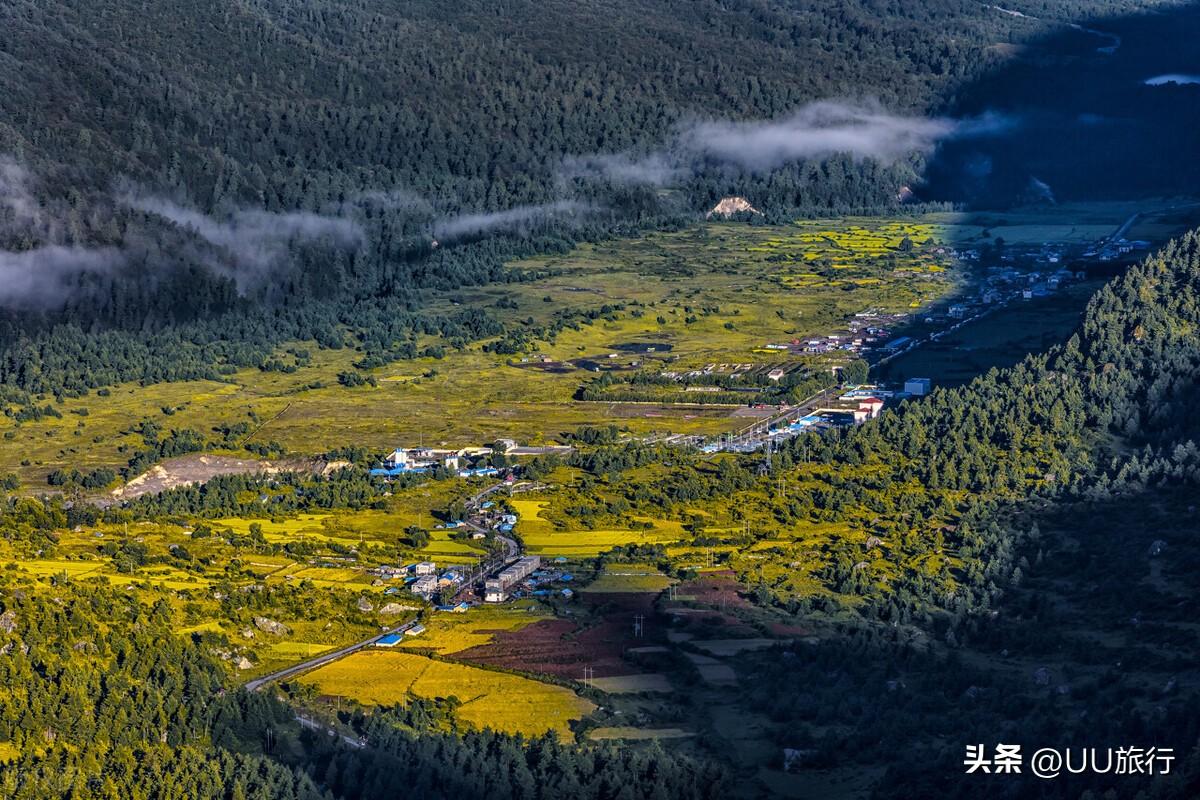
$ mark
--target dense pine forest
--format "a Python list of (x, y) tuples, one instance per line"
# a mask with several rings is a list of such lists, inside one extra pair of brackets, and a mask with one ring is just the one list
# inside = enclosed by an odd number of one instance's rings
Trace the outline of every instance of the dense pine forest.
[[(146, 7), (130, 3), (10, 3), (0, 13), (7, 35), (0, 45), (0, 178), (7, 198), (0, 208), (4, 317), (0, 322), (0, 380), (18, 403), (33, 393), (73, 394), (118, 382), (219, 378), (223, 371), (263, 364), (280, 341), (309, 340), (323, 347), (364, 346), (379, 359), (403, 358), (415, 337), (434, 331), (452, 345), (494, 335), (512, 320), (427, 314), (428, 291), (517, 278), (502, 266), (513, 257), (690, 218), (726, 194), (748, 194), (773, 216), (894, 207), (905, 186), (917, 185), (931, 139), (946, 125), (912, 120), (954, 111), (950, 99), (1002, 63), (1003, 47), (1050, 34), (1058, 21), (1137, 10), (1142, 4), (1046, 3), (1031, 20), (960, 0), (897, 7), (835, 0), (739, 3), (619, 3), (616, 8), (543, 3), (271, 2)], [(881, 141), (858, 155), (818, 152), (767, 164), (731, 161), (719, 137), (743, 131), (728, 125), (782, 120), (800, 128), (853, 121), (875, 127)], [(18, 278), (34, 268), (38, 281)]]

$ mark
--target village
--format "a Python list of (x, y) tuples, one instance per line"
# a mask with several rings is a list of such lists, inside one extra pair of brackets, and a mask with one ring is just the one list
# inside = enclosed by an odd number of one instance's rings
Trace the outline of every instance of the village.
[[(874, 369), (1012, 303), (1047, 297), (1086, 277), (1088, 267), (1147, 248), (1147, 243), (1118, 238), (1085, 248), (1054, 244), (1018, 247), (994, 246), (987, 254), (975, 249), (947, 252), (964, 264), (976, 264), (975, 279), (953, 297), (914, 313), (897, 313), (865, 308), (848, 319), (843, 330), (781, 342), (765, 342), (752, 350), (755, 356), (776, 356), (762, 361), (716, 362), (689, 369), (670, 367), (670, 345), (634, 344), (612, 353), (565, 364), (537, 355), (510, 362), (510, 366), (556, 369), (580, 368), (594, 372), (644, 369), (651, 364), (663, 364), (658, 377), (679, 383), (689, 393), (742, 392), (749, 410), (759, 412), (746, 427), (720, 436), (673, 435), (625, 436), (647, 442), (692, 447), (704, 453), (771, 451), (786, 438), (866, 423), (899, 403), (928, 395), (936, 386), (931, 377), (909, 376), (894, 382), (848, 382), (841, 379), (846, 358), (860, 359)], [(474, 563), (439, 564), (432, 560), (374, 566), (366, 570), (386, 597), (415, 599), (420, 605), (404, 606), (423, 613), (364, 644), (387, 649), (426, 633), (427, 613), (461, 614), (481, 605), (495, 606), (527, 598), (564, 604), (574, 598), (576, 576), (568, 559), (526, 553), (517, 531), (520, 519), (509, 504), (490, 498), (497, 491), (515, 492), (520, 485), (521, 457), (568, 456), (576, 449), (566, 444), (528, 445), (504, 438), (485, 444), (454, 448), (424, 446), (394, 448), (370, 473), (387, 480), (423, 474), (434, 478), (493, 479), (497, 482), (467, 500), (462, 518), (438, 522), (435, 528), (460, 534), (480, 547)], [(754, 401), (764, 387), (781, 386), (800, 376), (816, 358), (832, 366), (835, 384), (800, 401), (769, 406)]]

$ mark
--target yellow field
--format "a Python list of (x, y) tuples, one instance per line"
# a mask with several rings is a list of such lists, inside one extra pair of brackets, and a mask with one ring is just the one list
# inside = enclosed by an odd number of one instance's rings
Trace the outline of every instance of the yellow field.
[(409, 692), (419, 697), (458, 697), (463, 704), (457, 713), (460, 719), (480, 728), (488, 727), (505, 732), (538, 735), (553, 730), (569, 735), (569, 722), (591, 713), (595, 706), (566, 688), (545, 684), (526, 678), (428, 658), (413, 654), (382, 650), (368, 650), (360, 652), (310, 673), (300, 680), (315, 686), (319, 692), (353, 699), (368, 705), (389, 705), (404, 702)]
[[(455, 491), (462, 488), (449, 481), (434, 482), (398, 493), (388, 511), (345, 511), (334, 514), (302, 514), (283, 520), (239, 518), (226, 518), (215, 520), (213, 526), (219, 529), (227, 528), (245, 536), (253, 523), (261, 525), (264, 537), (270, 542), (287, 542), (307, 539), (349, 546), (370, 542), (395, 543), (409, 526), (415, 525), (430, 530), (430, 544), (413, 554), (424, 559), (461, 563), (473, 562), (481, 551), (461, 542), (450, 540), (450, 531), (434, 527), (433, 507), (446, 505)], [(326, 576), (324, 580), (338, 580)]]
[(544, 614), (506, 607), (484, 607), (473, 608), (464, 614), (450, 613), (440, 613), (425, 620), (426, 633), (416, 637), (406, 638), (401, 647), (406, 648), (432, 650), (442, 655), (452, 654), (476, 646), (491, 643), (496, 631), (515, 631), (546, 617)]
[(63, 573), (73, 578), (79, 578), (96, 575), (100, 575), (107, 563), (106, 561), (81, 561), (54, 559), (38, 559), (36, 560), (26, 560), (19, 562), (22, 569), (41, 577), (49, 576)]
[(323, 526), (324, 521), (331, 518), (331, 514), (303, 514), (284, 520), (236, 518), (222, 518), (213, 520), (212, 526), (217, 529), (229, 529), (240, 535), (248, 535), (251, 526), (256, 524), (260, 526), (267, 541), (279, 541), (284, 542), (298, 540), (306, 536), (313, 537), (327, 538), (328, 532)]
[(316, 656), (331, 649), (334, 645), (297, 641), (282, 641), (271, 643), (268, 648), (270, 658), (289, 659), (299, 660)]
[(36, 559), (17, 561), (20, 568), (38, 577), (48, 577), (64, 573), (69, 577), (75, 579), (102, 578), (116, 585), (144, 583), (175, 590), (202, 589), (211, 585), (211, 579), (181, 570), (168, 567), (148, 567), (131, 574), (115, 572), (108, 560), (101, 561), (54, 559)]
[(517, 529), (529, 552), (547, 556), (583, 557), (596, 555), (614, 547), (627, 544), (670, 543), (687, 538), (680, 521), (645, 518), (636, 518), (651, 523), (655, 526), (648, 530), (637, 529), (557, 530), (541, 513), (549, 504), (548, 500), (514, 499), (509, 501), (520, 517)]

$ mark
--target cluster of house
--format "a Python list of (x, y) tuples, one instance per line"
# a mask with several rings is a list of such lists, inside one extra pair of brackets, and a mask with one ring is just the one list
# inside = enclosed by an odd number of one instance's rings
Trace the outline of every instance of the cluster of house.
[(463, 448), (455, 450), (421, 447), (417, 448), (397, 448), (385, 457), (381, 466), (370, 471), (372, 475), (388, 477), (416, 473), (424, 473), (440, 468), (464, 477), (472, 477), (482, 475), (496, 475), (499, 470), (485, 462), (496, 450), (486, 447)]
[[(806, 339), (794, 339), (787, 343), (767, 343), (760, 348), (767, 351), (786, 352), (802, 355), (815, 355), (841, 352), (855, 354), (864, 353), (875, 348), (884, 347), (892, 335), (890, 328), (906, 321), (909, 315), (902, 313), (886, 313), (871, 308), (855, 314), (848, 323), (846, 331), (827, 334)], [(780, 373), (774, 380), (782, 378), (784, 373)]]
[(495, 576), (486, 580), (484, 586), (484, 601), (492, 603), (502, 602), (508, 599), (508, 594), (511, 589), (532, 574), (540, 566), (541, 560), (539, 556), (525, 556), (502, 570)]
[(497, 475), (501, 471), (490, 463), (490, 457), (498, 454), (508, 457), (532, 456), (556, 453), (563, 454), (571, 452), (572, 448), (568, 446), (523, 446), (511, 439), (499, 439), (491, 446), (470, 447), (455, 449), (443, 449), (426, 447), (408, 448), (397, 448), (387, 455), (380, 466), (370, 471), (372, 475), (386, 477), (429, 472), (441, 468), (465, 478)]
[[(711, 363), (702, 368), (684, 371), (670, 370), (659, 372), (661, 377), (679, 381), (693, 380), (710, 376), (726, 376), (735, 377), (762, 374), (772, 381), (778, 381), (798, 365), (782, 363)], [(687, 391), (729, 391), (720, 387), (692, 386)], [(789, 346), (768, 344), (763, 348), (774, 351), (789, 351)]]
[(502, 534), (506, 534), (513, 531), (519, 519), (517, 514), (508, 512), (492, 501), (485, 501), (479, 505), (478, 517), (476, 521), (478, 525), (494, 530)]
[(1095, 258), (1104, 262), (1118, 260), (1121, 256), (1130, 254), (1135, 251), (1147, 251), (1150, 247), (1150, 242), (1143, 240), (1128, 240), (1124, 237), (1113, 240), (1104, 240), (1091, 250), (1084, 253), (1083, 258)]
[[(561, 583), (570, 583), (574, 576), (558, 567), (544, 567), (539, 556), (525, 556), (512, 563), (484, 583), (484, 602), (497, 603), (525, 596), (545, 597), (555, 593), (568, 598), (574, 595), (570, 588), (561, 588), (554, 590), (547, 588), (550, 584)], [(566, 559), (562, 557), (555, 559), (556, 564), (564, 564)]]
[(401, 643), (407, 637), (415, 637), (425, 633), (427, 629), (425, 626), (419, 623), (414, 623), (401, 630), (383, 636), (376, 640), (375, 646), (385, 648), (389, 648), (394, 647)]
[[(401, 580), (408, 591), (427, 600), (437, 593), (459, 585), (466, 579), (460, 568), (451, 567), (439, 573), (435, 562), (426, 561), (402, 566), (381, 566), (371, 571), (383, 581)], [(384, 594), (396, 594), (400, 590), (396, 587), (389, 587)]]
[(775, 438), (787, 438), (813, 428), (824, 428), (859, 424), (879, 416), (888, 403), (928, 394), (932, 388), (932, 381), (928, 378), (911, 378), (905, 381), (902, 389), (888, 389), (874, 385), (851, 387), (828, 407), (815, 409), (811, 413), (773, 429), (769, 434)]

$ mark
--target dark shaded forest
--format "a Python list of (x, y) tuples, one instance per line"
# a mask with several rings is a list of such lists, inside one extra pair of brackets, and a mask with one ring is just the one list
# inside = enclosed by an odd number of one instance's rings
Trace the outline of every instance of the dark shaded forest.
[[(831, 153), (761, 166), (723, 162), (710, 148), (672, 162), (705, 120), (786, 120), (819, 99), (871, 104), (903, 119), (945, 113), (953, 96), (1004, 64), (1005, 48), (1048, 33), (1060, 20), (1131, 11), (1143, 3), (1044, 2), (1040, 20), (1021, 19), (963, 0), (900, 6), (839, 0), (619, 3), (615, 9), (578, 3), (458, 3), (274, 0), (230, 5), (199, 1), (165, 7), (126, 3), (9, 3), (0, 12), (0, 140), (2, 304), (0, 382), (18, 404), (34, 393), (74, 394), (118, 382), (210, 378), (268, 361), (279, 342), (304, 339), (323, 347), (364, 346), (376, 361), (405, 357), (417, 335), (435, 331), (452, 346), (501, 333), (513, 323), (476, 315), (445, 318), (423, 312), (430, 291), (514, 279), (504, 261), (589, 239), (678, 224), (730, 193), (746, 194), (775, 217), (896, 207), (901, 188), (920, 179), (926, 140), (883, 158)], [(913, 126), (886, 116), (869, 124)], [(860, 116), (873, 110), (809, 111)]]

